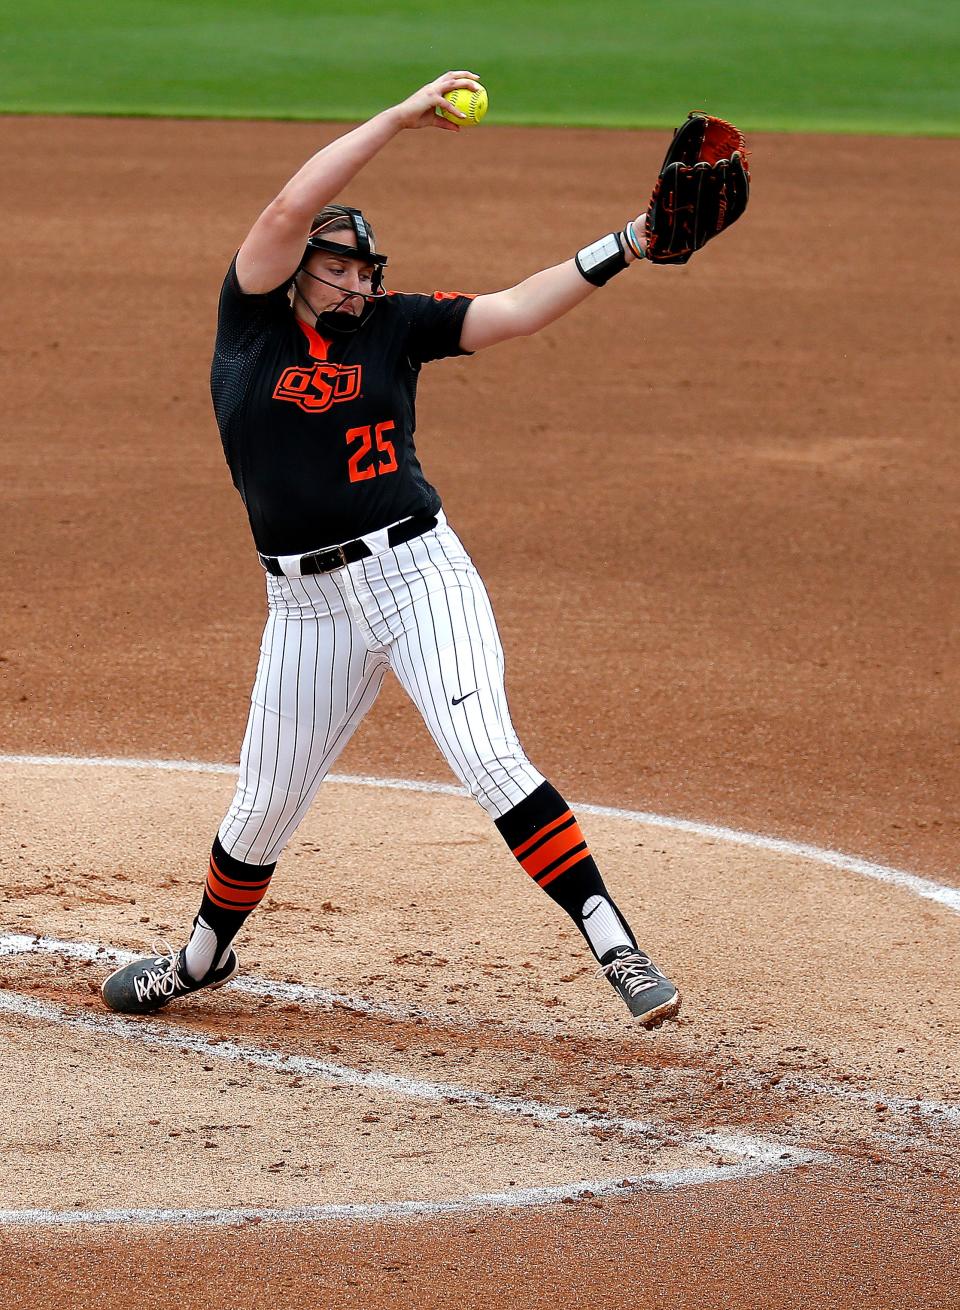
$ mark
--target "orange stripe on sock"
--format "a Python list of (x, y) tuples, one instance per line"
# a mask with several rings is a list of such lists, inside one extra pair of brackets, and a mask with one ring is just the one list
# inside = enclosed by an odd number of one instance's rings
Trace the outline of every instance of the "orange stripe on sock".
[(558, 818), (541, 828), (529, 839), (513, 850), (515, 857), (522, 862), (524, 854), (535, 844), (573, 817), (569, 809)]
[(211, 868), (208, 873), (208, 879), (216, 884), (227, 895), (235, 892), (244, 893), (248, 891), (259, 890), (261, 894), (267, 889), (271, 880), (269, 877), (256, 882), (252, 882), (230, 879), (217, 874), (215, 870)]
[[(550, 865), (570, 853), (574, 847), (583, 845), (585, 840), (577, 822), (570, 826), (548, 840), (525, 859), (520, 861), (525, 871), (534, 878)], [(589, 854), (584, 850), (583, 855)]]
[(208, 896), (216, 903), (225, 908), (248, 911), (257, 907), (263, 898), (265, 890), (245, 896), (230, 892), (226, 893), (211, 884), (208, 879), (205, 890)]
[(231, 911), (238, 912), (248, 912), (256, 907), (259, 903), (259, 899), (251, 903), (246, 903), (224, 899), (216, 894), (207, 883), (205, 890), (206, 894), (213, 903), (220, 908)]
[(226, 885), (241, 888), (268, 885), (272, 877), (272, 871), (266, 874), (264, 878), (260, 880), (238, 879), (224, 873), (220, 870), (212, 856), (210, 860), (210, 867), (215, 876)]
[(265, 894), (271, 880), (269, 876), (265, 879), (255, 882), (246, 883), (223, 878), (212, 861), (206, 880), (206, 891), (216, 903), (229, 908), (251, 909), (259, 904)]
[(585, 849), (575, 853), (566, 861), (553, 870), (545, 877), (537, 880), (537, 885), (543, 888), (549, 885), (555, 879), (572, 867), (581, 861), (589, 857), (589, 850)]

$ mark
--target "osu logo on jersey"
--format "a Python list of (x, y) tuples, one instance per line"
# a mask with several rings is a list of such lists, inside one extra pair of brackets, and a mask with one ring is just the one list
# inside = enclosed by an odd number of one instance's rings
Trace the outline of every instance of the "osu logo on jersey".
[(312, 413), (326, 412), (333, 404), (354, 399), (360, 394), (362, 370), (362, 365), (342, 365), (331, 362), (319, 362), (309, 367), (295, 366), (286, 368), (281, 375), (272, 394), (274, 399), (291, 401), (305, 411)]

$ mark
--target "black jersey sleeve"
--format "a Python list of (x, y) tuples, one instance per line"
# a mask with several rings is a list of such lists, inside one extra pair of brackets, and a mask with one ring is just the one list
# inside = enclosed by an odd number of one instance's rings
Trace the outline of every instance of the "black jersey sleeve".
[(435, 292), (431, 295), (413, 294), (399, 296), (408, 328), (408, 354), (413, 362), (420, 364), (441, 358), (472, 353), (461, 349), (459, 344), (464, 318), (474, 296), (460, 293)]
[(289, 316), (290, 310), (286, 284), (265, 294), (247, 295), (241, 289), (236, 276), (236, 255), (226, 275), (220, 295), (216, 336), (211, 366), (210, 383), (215, 412), (228, 461), (235, 437), (236, 420), (243, 406), (259, 359), (273, 326)]
[(217, 353), (229, 358), (239, 354), (249, 347), (252, 340), (289, 312), (289, 281), (264, 294), (249, 294), (242, 291), (237, 276), (235, 254), (224, 280), (219, 303), (216, 347)]

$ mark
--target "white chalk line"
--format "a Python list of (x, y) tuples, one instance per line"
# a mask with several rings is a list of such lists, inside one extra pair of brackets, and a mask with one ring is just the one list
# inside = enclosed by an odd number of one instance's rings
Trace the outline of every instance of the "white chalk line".
[[(363, 1071), (339, 1063), (221, 1039), (211, 1039), (191, 1029), (149, 1019), (82, 1013), (50, 1002), (42, 1001), (0, 988), (0, 1011), (106, 1037), (112, 1037), (267, 1069), (272, 1072), (319, 1078), (337, 1087), (353, 1086), (416, 1100), (454, 1104), (511, 1117), (527, 1119), (559, 1127), (616, 1132), (624, 1137), (646, 1139), (660, 1144), (667, 1126), (655, 1122), (586, 1113), (567, 1106), (482, 1092), (455, 1084), (430, 1082), (375, 1070)], [(685, 1141), (713, 1148), (722, 1141), (725, 1150), (743, 1160), (768, 1163), (785, 1148), (746, 1134), (693, 1134)]]
[(917, 1117), (934, 1125), (948, 1125), (960, 1127), (960, 1103), (939, 1101), (927, 1098), (916, 1099), (888, 1093), (880, 1089), (862, 1089), (834, 1083), (811, 1076), (785, 1074), (777, 1088), (787, 1092), (793, 1089), (805, 1094), (836, 1098), (869, 1106), (883, 1105), (893, 1115), (911, 1118)]
[(711, 1163), (619, 1179), (591, 1180), (436, 1201), (412, 1200), (392, 1203), (328, 1205), (273, 1209), (55, 1211), (46, 1209), (0, 1210), (0, 1225), (72, 1225), (86, 1223), (234, 1223), (252, 1220), (285, 1222), (418, 1216), (470, 1209), (556, 1204), (587, 1192), (606, 1195), (638, 1187), (664, 1190), (758, 1176), (831, 1160), (825, 1153), (799, 1149), (750, 1135), (721, 1130), (706, 1130), (681, 1138), (659, 1123), (586, 1113), (569, 1107), (475, 1091), (455, 1084), (433, 1083), (377, 1071), (362, 1071), (341, 1064), (231, 1041), (211, 1040), (192, 1030), (149, 1020), (85, 1014), (0, 989), (0, 1012), (102, 1037), (111, 1037), (266, 1069), (277, 1073), (320, 1078), (334, 1087), (356, 1086), (387, 1094), (547, 1123), (558, 1129), (600, 1130), (658, 1146), (671, 1135), (677, 1146), (710, 1155), (734, 1156), (736, 1163)]
[[(803, 858), (846, 872), (898, 887), (914, 895), (939, 904), (960, 915), (960, 889), (894, 867), (873, 862), (832, 849), (654, 813), (576, 802), (570, 806), (581, 812), (680, 832), (781, 855)], [(237, 766), (202, 761), (2, 754), (0, 764), (12, 764), (69, 767), (105, 767), (237, 775)], [(326, 781), (331, 783), (447, 795), (468, 796), (467, 790), (457, 785), (405, 779), (378, 778), (373, 776), (330, 774)]]
[[(407, 1020), (430, 1020), (452, 1027), (476, 1027), (476, 1024), (461, 1020), (454, 1022), (445, 1016), (418, 1007), (368, 1000), (313, 986), (259, 978), (248, 975), (231, 980), (229, 989), (260, 997), (308, 1004), (330, 1010), (337, 1006), (354, 1012)], [(70, 942), (50, 937), (19, 933), (0, 934), (0, 957), (36, 953), (57, 955), (86, 962), (125, 964), (147, 955), (147, 951), (134, 952), (105, 946), (94, 942)]]
[(119, 1225), (241, 1226), (246, 1223), (313, 1223), (339, 1221), (347, 1222), (423, 1218), (476, 1211), (551, 1206), (567, 1201), (630, 1195), (634, 1190), (667, 1191), (758, 1176), (756, 1168), (748, 1163), (651, 1172), (641, 1175), (599, 1180), (584, 1179), (568, 1183), (434, 1200), (409, 1199), (394, 1202), (323, 1204), (288, 1207), (248, 1207), (205, 1209), (118, 1209), (61, 1211), (53, 1209), (0, 1210), (0, 1227)]
[[(810, 1076), (784, 1073), (772, 1088), (758, 1078), (747, 1083), (781, 1096), (792, 1090), (808, 1095), (828, 1097), (866, 1105), (884, 1104), (891, 1115), (920, 1118), (937, 1126), (954, 1125), (960, 1127), (960, 1105), (928, 1098), (907, 1098), (880, 1088), (863, 1089)], [(461, 1018), (452, 1023), (449, 1016), (426, 1010), (367, 1001), (316, 987), (253, 976), (235, 978), (223, 989), (240, 991), (251, 995), (332, 1009), (336, 1005), (364, 1014), (383, 1014), (389, 1017), (431, 1021), (446, 1027), (477, 1028), (477, 1024)], [(47, 936), (17, 933), (0, 935), (0, 958), (24, 954), (46, 954), (89, 962), (124, 964), (141, 957), (142, 953), (118, 949), (87, 941), (68, 941)], [(501, 1023), (508, 1030), (529, 1033), (532, 1029)]]

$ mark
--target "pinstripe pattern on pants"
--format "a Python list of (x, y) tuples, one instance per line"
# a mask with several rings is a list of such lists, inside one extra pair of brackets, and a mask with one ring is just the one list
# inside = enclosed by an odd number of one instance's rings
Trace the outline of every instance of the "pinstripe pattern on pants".
[(263, 864), (275, 861), (305, 815), (318, 788), (376, 698), (387, 669), (391, 668), (417, 707), (451, 769), (493, 819), (501, 817), (545, 781), (526, 758), (511, 721), (505, 693), (503, 651), (485, 587), (461, 542), (442, 518), (437, 529), (329, 574), (293, 579), (267, 576), (268, 614), (241, 757), (237, 791), (218, 834), (225, 850), (245, 863)]

